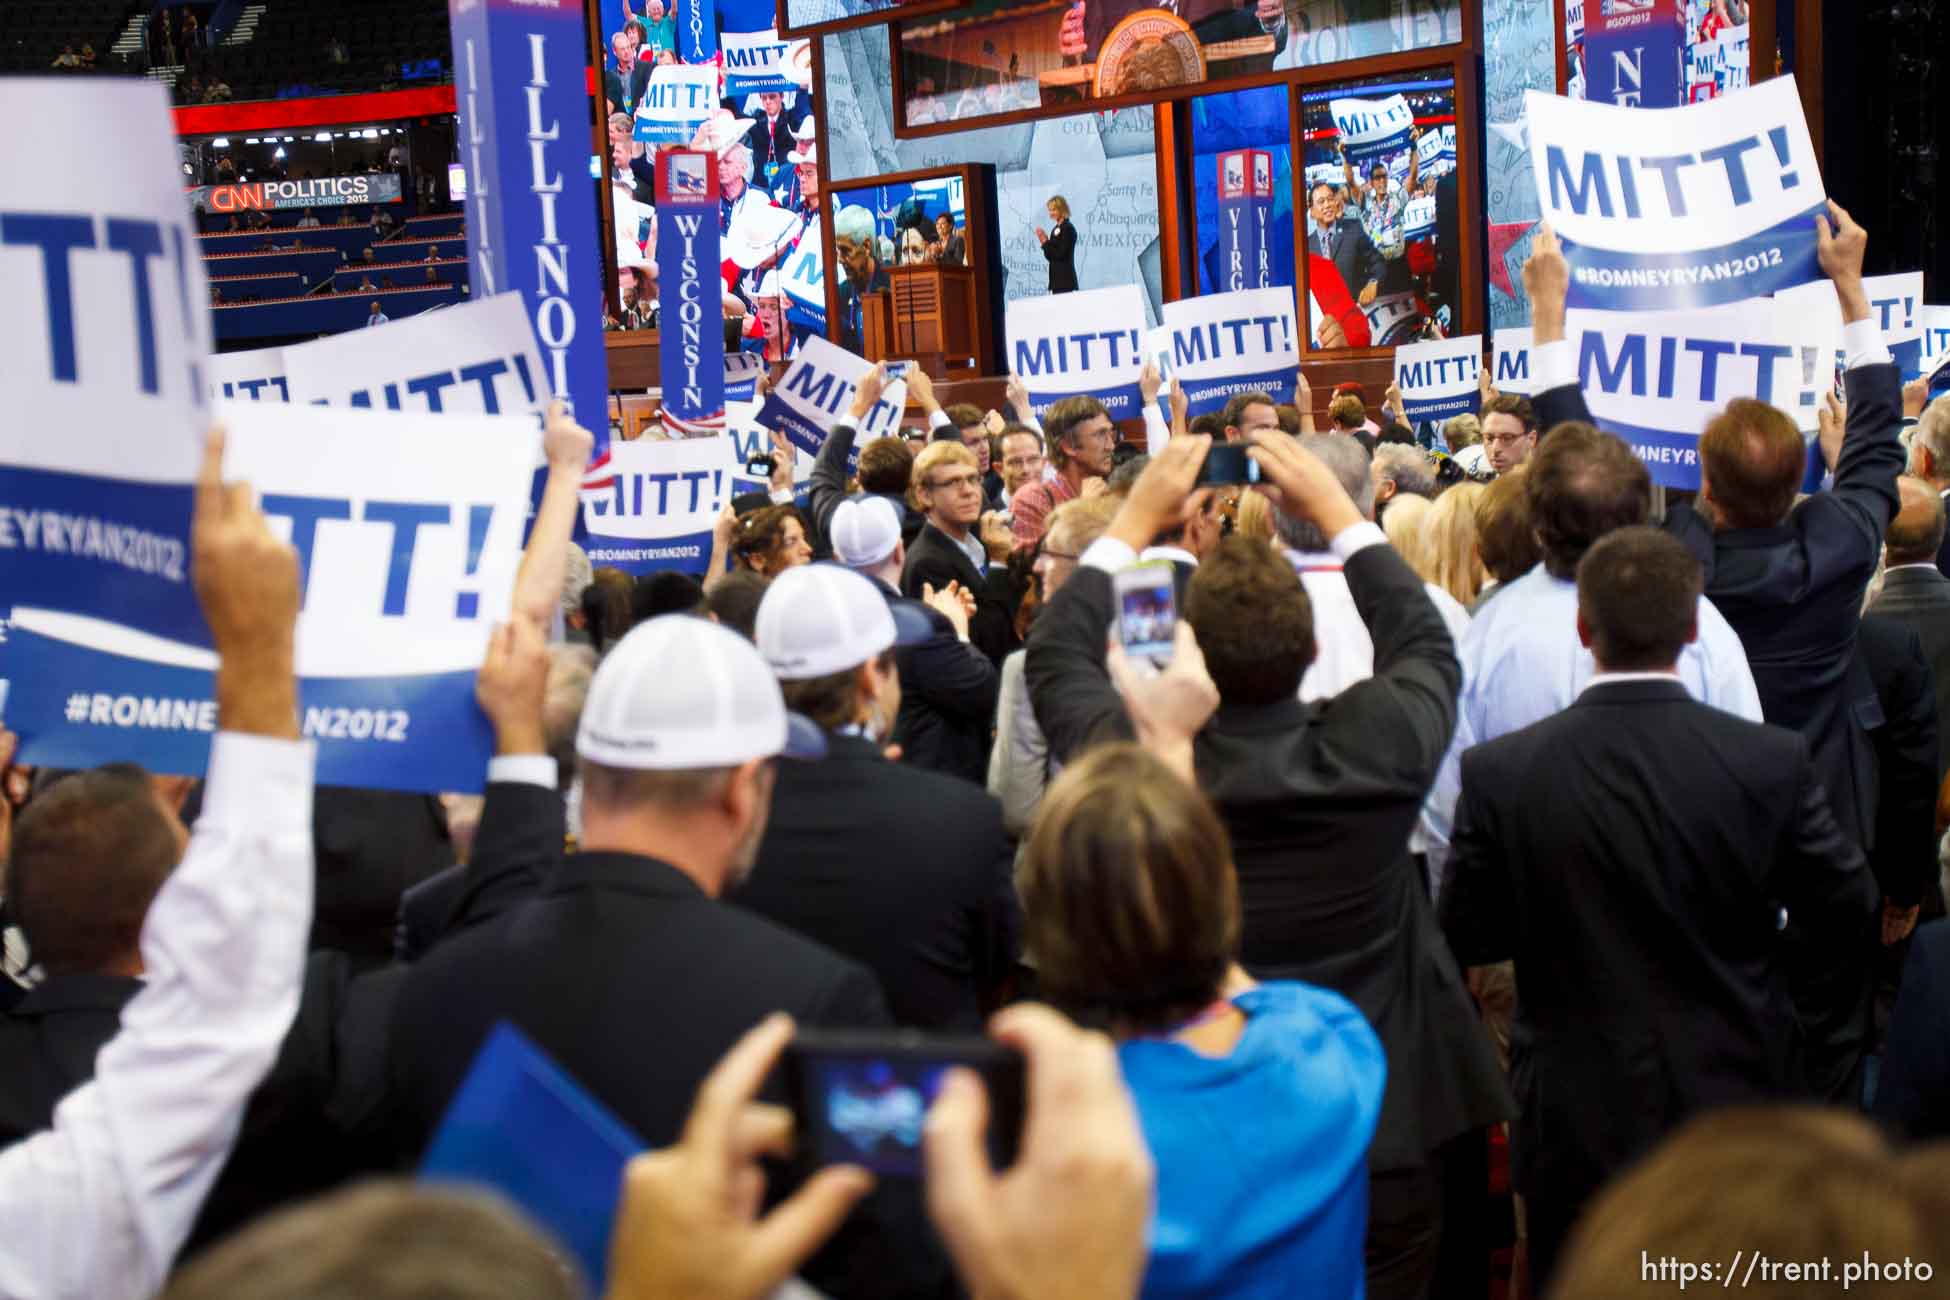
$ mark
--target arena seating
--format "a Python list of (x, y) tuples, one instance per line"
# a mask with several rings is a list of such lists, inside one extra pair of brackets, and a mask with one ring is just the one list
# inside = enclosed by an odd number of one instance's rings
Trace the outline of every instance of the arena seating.
[[(179, 102), (195, 102), (188, 91), (193, 76), (204, 83), (218, 77), (231, 87), (231, 100), (265, 99), (362, 91), (452, 81), (446, 0), (271, 0), (247, 44), (223, 44), (200, 52), (174, 84)], [(328, 54), (334, 38), (345, 46), (346, 62), (337, 64)]]

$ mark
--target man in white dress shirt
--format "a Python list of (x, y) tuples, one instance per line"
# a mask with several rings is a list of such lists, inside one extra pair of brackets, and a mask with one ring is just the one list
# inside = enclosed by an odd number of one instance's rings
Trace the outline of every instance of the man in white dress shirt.
[[(62, 1099), (51, 1127), (0, 1153), (0, 1294), (12, 1300), (148, 1300), (161, 1286), (235, 1140), (246, 1101), (273, 1063), (297, 1007), (313, 898), (312, 815), (314, 749), (299, 738), (293, 646), (299, 587), (295, 550), (272, 534), (246, 486), (221, 483), (222, 437), (212, 435), (197, 488), (192, 537), (192, 578), (217, 650), (218, 733), (212, 744), (202, 810), (181, 863), (159, 889), (142, 929), (141, 952), (147, 983), (122, 1012), (121, 1030), (100, 1053), (94, 1079)], [(0, 820), (0, 855), (8, 826)]]

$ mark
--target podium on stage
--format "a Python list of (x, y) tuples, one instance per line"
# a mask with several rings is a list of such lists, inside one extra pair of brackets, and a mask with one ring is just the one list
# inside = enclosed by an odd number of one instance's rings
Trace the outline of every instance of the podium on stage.
[(953, 369), (979, 369), (982, 360), (977, 280), (971, 267), (927, 263), (887, 268), (890, 290), (862, 295), (863, 343), (867, 360), (913, 359), (938, 378)]

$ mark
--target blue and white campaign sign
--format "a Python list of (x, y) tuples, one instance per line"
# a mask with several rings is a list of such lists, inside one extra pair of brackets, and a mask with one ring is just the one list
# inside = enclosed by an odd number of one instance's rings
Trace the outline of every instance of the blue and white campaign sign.
[(781, 283), (787, 298), (786, 321), (817, 334), (826, 330), (826, 281), (823, 264), (823, 248), (820, 216), (815, 215), (806, 225), (796, 246), (779, 264)]
[(1763, 296), (1818, 279), (1815, 216), (1825, 211), (1825, 193), (1794, 80), (1790, 75), (1699, 104), (1675, 109), (1631, 109), (1528, 92), (1526, 99), (1535, 180), (1543, 213), (1559, 236), (1572, 269), (1567, 303), (1574, 308), (1635, 311), (1714, 306)]
[[(583, 519), (588, 535), (583, 545), (592, 563), (638, 575), (668, 568), (703, 575), (709, 563), (715, 520), (725, 504), (738, 494), (768, 490), (769, 484), (746, 475), (745, 466), (751, 458), (772, 452), (765, 430), (751, 426), (713, 437), (667, 440), (640, 439), (612, 444), (609, 469), (613, 476), (605, 488), (583, 492)], [(795, 454), (795, 483), (804, 483), (810, 474), (811, 457)]]
[(1710, 419), (1736, 397), (1755, 398), (1778, 407), (1806, 428), (1812, 428), (1819, 397), (1833, 382), (1825, 326), (1782, 312), (1774, 301), (1756, 300), (1713, 309), (1667, 313), (1620, 313), (1573, 310), (1567, 318), (1567, 332), (1576, 356), (1577, 374), (1592, 413), (1602, 428), (1630, 442), (1658, 484), (1692, 490), (1700, 483), (1696, 441)]
[(1950, 306), (1926, 305), (1918, 310), (1918, 324), (1922, 342), (1921, 351), (1928, 369), (1930, 359), (1941, 358), (1950, 348)]
[(1411, 424), (1438, 423), (1477, 409), (1483, 350), (1479, 334), (1401, 345), (1395, 349), (1395, 379)]
[(1433, 238), (1436, 232), (1436, 199), (1430, 195), (1417, 195), (1405, 204), (1403, 216), (1403, 234), (1406, 241)]
[(499, 415), (541, 414), (550, 398), (545, 366), (520, 294), (506, 293), (408, 317), (375, 328), (354, 330), (283, 349), (290, 400), (299, 404), (373, 408), (397, 411)]
[[(266, 516), (299, 551), (302, 601), (295, 642), (303, 732), (319, 744), (318, 782), (428, 792), (480, 789), (493, 738), (473, 699), (473, 681), (492, 625), (507, 615), (539, 435), (528, 420), (341, 410), (245, 401), (215, 407), (229, 434), (225, 473), (258, 489)], [(163, 772), (201, 774), (216, 724), (210, 643), (178, 558), (171, 563), (165, 549), (158, 577), (169, 574), (185, 619), (166, 629), (110, 609), (93, 616), (18, 607), (0, 661), (0, 678), (33, 685), (10, 692), (7, 723), (22, 736), (26, 761), (73, 768), (126, 759)], [(105, 484), (91, 519), (72, 529), (40, 510), (37, 555), (65, 530), (68, 560), (105, 572), (147, 553), (127, 518), (141, 500)], [(179, 535), (189, 527), (190, 487), (177, 482), (170, 525)], [(100, 549), (75, 548), (92, 530), (105, 540)]]
[[(1415, 144), (1414, 154), (1419, 161), (1418, 179), (1437, 178), (1455, 169), (1456, 161), (1456, 138), (1454, 125), (1447, 125), (1428, 130), (1422, 134)], [(1405, 184), (1409, 169), (1409, 153), (1405, 151), (1394, 156), (1389, 164), (1391, 180)]]
[(286, 402), (290, 401), (282, 348), (269, 348), (246, 351), (213, 354), (206, 369), (211, 399), (223, 398), (247, 401)]
[[(0, 316), (0, 392), (7, 414), (0, 431), (0, 619), (46, 613), (112, 620), (158, 638), (191, 639), (203, 626), (187, 582), (190, 489), (210, 415), (207, 371), (212, 343), (208, 299), (193, 217), (183, 197), (167, 94), (141, 80), (0, 79), (0, 111), (34, 129), (10, 132), (0, 144), (0, 289), (10, 309)], [(128, 155), (112, 168), (76, 166), (107, 135)], [(14, 690), (8, 718), (42, 688)]]
[(757, 353), (738, 351), (725, 355), (723, 376), (726, 416), (729, 427), (733, 403), (755, 403), (756, 380), (766, 370), (763, 360)]
[(633, 138), (642, 144), (688, 145), (719, 102), (719, 70), (711, 65), (660, 64), (654, 67), (634, 119)]
[(1508, 327), (1492, 330), (1492, 385), (1498, 392), (1530, 396), (1538, 391), (1531, 360), (1532, 332), (1531, 327)]
[(1285, 287), (1199, 296), (1164, 304), (1161, 330), (1169, 344), (1170, 374), (1179, 380), (1188, 398), (1188, 414), (1195, 416), (1221, 409), (1235, 393), (1265, 391), (1277, 402), (1292, 402), (1299, 357), (1293, 293)]
[(784, 73), (784, 56), (791, 42), (780, 38), (777, 32), (777, 6), (770, 0), (715, 0), (728, 96), (737, 97), (759, 92), (787, 92), (799, 89)]
[(1330, 112), (1339, 136), (1339, 144), (1348, 159), (1358, 167), (1406, 150), (1410, 144), (1410, 130), (1414, 123), (1413, 111), (1401, 94), (1394, 94), (1385, 99), (1335, 98), (1330, 101)]
[[(765, 427), (782, 431), (795, 447), (815, 456), (834, 425), (845, 420), (859, 380), (872, 370), (874, 364), (815, 335), (806, 339), (777, 385), (768, 393), (757, 418)], [(855, 450), (875, 438), (898, 433), (906, 395), (905, 381), (895, 380), (887, 384), (881, 396), (856, 431)]]
[(1922, 271), (1864, 277), (1864, 287), (1885, 342), (1906, 381), (1921, 375), (1925, 352), (1921, 316), (1924, 305), (1924, 279)]
[(1318, 185), (1325, 184), (1340, 188), (1346, 184), (1345, 169), (1342, 163), (1335, 161), (1311, 164), (1305, 168), (1305, 177), (1309, 190)]
[(448, 0), (462, 153), (468, 176), (466, 231), (474, 296), (520, 292), (545, 364), (540, 384), (596, 436), (595, 454), (600, 457), (608, 441), (607, 358), (601, 330), (604, 255), (595, 188), (586, 178), (590, 155), (586, 25), (583, 5), (572, 0)]
[(1040, 418), (1052, 403), (1073, 396), (1093, 396), (1102, 403), (1113, 421), (1141, 417), (1138, 377), (1142, 368), (1145, 307), (1140, 289), (1134, 284), (1071, 293), (1014, 299), (1006, 303), (1005, 327), (1008, 367), (1026, 386), (1033, 410)]

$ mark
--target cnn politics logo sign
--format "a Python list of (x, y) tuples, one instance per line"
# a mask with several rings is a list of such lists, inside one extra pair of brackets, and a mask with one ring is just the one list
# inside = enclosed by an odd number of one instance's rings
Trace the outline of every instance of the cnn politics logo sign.
[(207, 187), (203, 193), (208, 210), (221, 213), (258, 209), (296, 208), (370, 202), (395, 202), (399, 200), (399, 182), (396, 175), (362, 175), (356, 176), (257, 182)]

